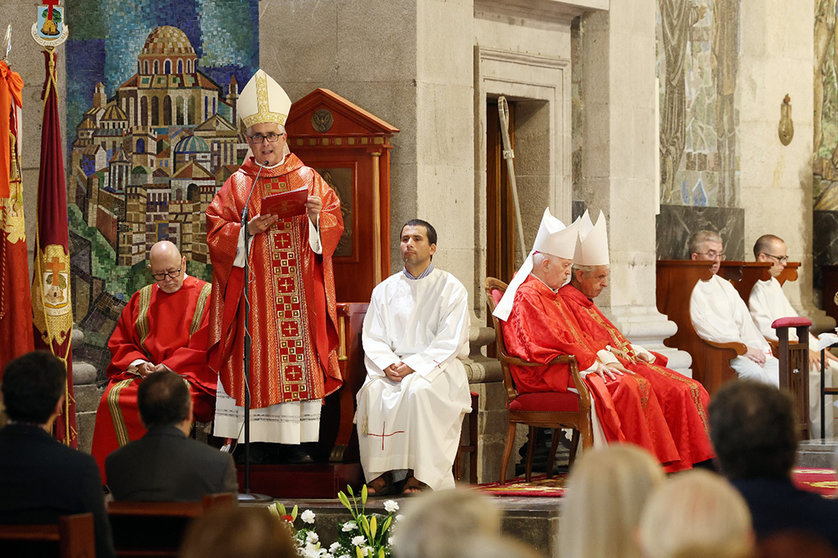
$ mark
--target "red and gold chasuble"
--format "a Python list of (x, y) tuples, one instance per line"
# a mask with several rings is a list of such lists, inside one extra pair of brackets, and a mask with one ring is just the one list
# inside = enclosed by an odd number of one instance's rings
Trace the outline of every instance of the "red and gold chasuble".
[[(510, 354), (531, 362), (546, 362), (559, 355), (575, 355), (580, 371), (590, 368), (597, 359), (597, 349), (586, 335), (563, 299), (535, 277), (530, 275), (516, 292), (512, 312), (503, 327), (504, 340)], [(647, 380), (635, 375), (623, 375), (614, 380), (604, 381), (598, 374), (590, 373), (583, 377), (591, 392), (599, 421), (607, 442), (630, 442), (647, 449), (662, 463), (678, 462), (679, 455), (668, 429), (658, 400)], [(541, 367), (511, 367), (518, 392), (567, 391), (572, 386), (567, 365), (553, 365)]]
[[(251, 378), (251, 399), (253, 409), (286, 402), (321, 399), (339, 388), (342, 382), (337, 359), (337, 318), (331, 257), (344, 229), (338, 196), (319, 175), (290, 153), (279, 167), (263, 169), (249, 205), (250, 218), (260, 214), (262, 197), (306, 186), (310, 195), (322, 199), (319, 227), (322, 255), (315, 254), (309, 246), (309, 221), (306, 214), (280, 220), (269, 231), (253, 236), (250, 250), (251, 283), (248, 292), (251, 308), (249, 321), (252, 339)], [(243, 353), (244, 349), (243, 269), (232, 266), (241, 229), (240, 214), (260, 167), (251, 158), (224, 184), (207, 210), (208, 243), (213, 266), (214, 284), (210, 321), (211, 367), (218, 371), (225, 391), (242, 407), (244, 403)]]
[(695, 463), (709, 459), (715, 456), (709, 437), (709, 426), (707, 412), (710, 398), (705, 388), (697, 381), (664, 367), (668, 359), (655, 352), (655, 363), (648, 363), (638, 358), (628, 339), (607, 319), (593, 302), (575, 287), (569, 284), (559, 290), (559, 295), (565, 300), (568, 310), (572, 312), (582, 332), (591, 342), (592, 348), (599, 350), (611, 346), (622, 365), (649, 381), (661, 404), (671, 434), (680, 454), (681, 468), (689, 468)]
[(217, 376), (208, 367), (207, 354), (210, 284), (193, 277), (186, 277), (181, 288), (172, 294), (163, 292), (157, 284), (148, 285), (135, 293), (124, 309), (108, 344), (112, 357), (107, 370), (108, 384), (98, 406), (91, 452), (99, 465), (101, 473), (105, 479), (104, 460), (113, 450), (143, 436), (146, 431), (140, 420), (137, 402), (137, 391), (141, 381), (137, 373), (129, 370), (133, 361), (142, 360), (155, 364), (163, 364), (186, 379), (189, 383), (195, 419), (204, 423), (213, 419)]

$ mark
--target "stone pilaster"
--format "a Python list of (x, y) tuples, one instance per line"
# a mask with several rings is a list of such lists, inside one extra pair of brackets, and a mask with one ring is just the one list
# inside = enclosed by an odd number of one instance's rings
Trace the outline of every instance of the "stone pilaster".
[[(596, 214), (601, 208), (608, 220), (611, 266), (610, 286), (597, 300), (598, 305), (630, 339), (654, 349), (663, 350), (662, 340), (675, 333), (675, 326), (657, 311), (655, 297), (655, 212), (657, 197), (655, 100), (655, 0), (626, 0), (612, 3), (610, 12), (596, 12), (583, 17), (581, 23), (582, 94), (584, 115), (583, 134), (585, 141), (578, 189), (584, 202)], [(673, 368), (684, 370), (689, 366), (690, 356), (682, 351), (664, 349)]]

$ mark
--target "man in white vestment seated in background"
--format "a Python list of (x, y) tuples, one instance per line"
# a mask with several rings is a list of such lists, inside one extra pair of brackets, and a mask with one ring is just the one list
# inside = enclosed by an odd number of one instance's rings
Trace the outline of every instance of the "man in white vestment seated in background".
[(395, 492), (395, 483), (404, 477), (403, 493), (415, 493), (429, 487), (435, 490), (454, 487), (452, 468), (459, 442), (463, 415), (470, 411), (470, 396), (466, 371), (459, 358), (468, 356), (469, 312), (467, 290), (453, 275), (433, 267), (432, 257), (436, 250), (437, 235), (433, 227), (425, 221), (415, 219), (407, 222), (401, 230), (400, 245), (404, 268), (375, 287), (364, 322), (362, 338), (367, 377), (357, 396), (356, 422), (358, 431), (361, 462), (370, 495), (379, 496)]
[[(764, 281), (760, 280), (755, 283), (749, 296), (749, 309), (756, 326), (766, 339), (778, 340), (775, 328), (770, 327), (774, 320), (785, 317), (798, 316), (798, 311), (794, 309), (785, 295), (777, 278), (784, 270), (788, 260), (786, 243), (775, 235), (767, 234), (758, 238), (753, 249), (756, 261), (773, 263), (770, 269), (771, 278)], [(810, 426), (813, 437), (820, 432), (820, 352), (815, 349), (817, 339), (810, 333), (810, 352), (809, 356), (810, 368), (809, 382)], [(834, 379), (838, 373), (838, 359), (827, 350), (826, 357), (825, 377), (828, 385), (834, 385)], [(830, 403), (825, 410), (825, 428), (827, 436), (832, 436), (834, 431), (833, 422), (833, 407)], [(797, 340), (796, 332), (790, 328), (789, 339), (793, 341)]]
[(770, 346), (754, 324), (747, 307), (731, 283), (717, 275), (721, 264), (725, 257), (722, 238), (714, 231), (703, 230), (694, 234), (690, 240), (691, 260), (713, 261), (712, 276), (708, 281), (698, 281), (690, 297), (690, 312), (692, 325), (699, 337), (709, 341), (720, 343), (736, 342), (743, 343), (747, 349), (746, 353), (738, 356), (730, 361), (731, 366), (740, 378), (748, 378), (779, 386), (779, 362), (772, 354)]

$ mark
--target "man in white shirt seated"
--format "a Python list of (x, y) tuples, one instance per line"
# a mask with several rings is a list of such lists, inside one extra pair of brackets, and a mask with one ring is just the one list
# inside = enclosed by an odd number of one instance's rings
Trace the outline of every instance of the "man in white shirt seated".
[[(751, 315), (758, 329), (765, 338), (777, 341), (777, 335), (770, 323), (779, 318), (800, 315), (787, 299), (777, 278), (785, 268), (788, 260), (786, 243), (775, 235), (767, 234), (758, 238), (753, 249), (756, 261), (773, 263), (770, 269), (771, 278), (764, 281), (757, 281), (751, 291), (748, 303)], [(810, 425), (813, 436), (820, 433), (820, 352), (814, 349), (817, 340), (810, 332), (810, 372), (809, 381)], [(834, 374), (838, 374), (838, 359), (827, 350), (825, 376), (828, 385), (834, 385)], [(833, 408), (830, 404), (825, 411), (826, 436), (833, 436)], [(797, 340), (796, 333), (790, 329), (789, 336), (790, 340)]]
[(779, 376), (778, 361), (772, 354), (769, 344), (756, 327), (744, 302), (730, 282), (716, 275), (725, 256), (722, 239), (718, 234), (712, 231), (703, 230), (696, 233), (690, 239), (691, 260), (712, 261), (712, 277), (706, 281), (698, 281), (692, 292), (690, 300), (690, 312), (692, 324), (697, 334), (705, 340), (721, 343), (734, 342), (743, 343), (747, 349), (746, 353), (738, 356), (729, 362), (740, 378), (749, 378), (779, 386)]
[(452, 468), (459, 442), (463, 415), (470, 411), (470, 395), (466, 370), (459, 358), (468, 356), (469, 311), (467, 290), (454, 276), (433, 266), (432, 257), (436, 250), (437, 235), (433, 227), (425, 221), (414, 219), (402, 226), (400, 248), (405, 268), (375, 286), (364, 321), (362, 337), (367, 377), (358, 393), (356, 418), (361, 462), (370, 494), (380, 496), (394, 492), (394, 482), (405, 476), (402, 493), (415, 493), (429, 487), (435, 490), (454, 487)]

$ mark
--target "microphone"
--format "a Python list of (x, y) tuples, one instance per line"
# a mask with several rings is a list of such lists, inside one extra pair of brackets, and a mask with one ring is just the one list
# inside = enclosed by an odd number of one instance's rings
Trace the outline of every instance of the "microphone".
[(269, 160), (265, 160), (264, 163), (257, 162), (257, 165), (259, 165), (259, 169), (252, 185), (250, 191), (243, 208), (241, 216), (242, 224), (243, 227), (247, 227), (248, 221), (248, 208), (249, 202), (252, 196), (259, 178), (263, 169), (269, 164)]

